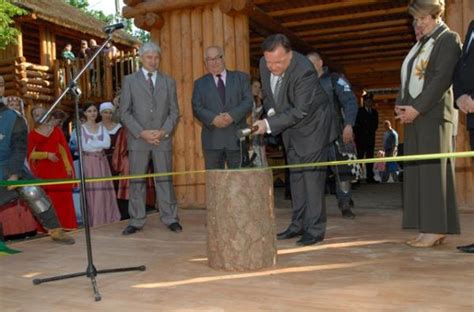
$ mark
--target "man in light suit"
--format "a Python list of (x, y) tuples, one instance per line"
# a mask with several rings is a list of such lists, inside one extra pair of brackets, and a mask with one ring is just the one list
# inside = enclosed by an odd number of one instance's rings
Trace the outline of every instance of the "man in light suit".
[[(158, 71), (160, 47), (152, 42), (148, 42), (141, 47), (139, 52), (142, 68), (138, 71), (125, 77), (123, 83), (120, 102), (121, 112), (121, 119), (128, 131), (128, 144), (130, 168), (131, 175), (137, 175), (145, 174), (151, 158), (155, 173), (172, 172), (172, 134), (178, 120), (179, 112), (177, 101), (175, 81), (170, 77)], [(158, 202), (161, 221), (173, 232), (181, 232), (182, 228), (177, 215), (177, 205), (171, 176), (155, 178), (156, 197)], [(132, 234), (143, 228), (146, 218), (146, 209), (145, 200), (146, 186), (145, 179), (132, 179), (130, 185), (129, 213), (130, 217), (129, 223), (122, 233), (124, 235)]]
[[(267, 37), (261, 46), (264, 54), (260, 61), (260, 70), (264, 99), (264, 106), (267, 111), (274, 108), (275, 114), (263, 120), (256, 121), (253, 125), (258, 127), (257, 134), (271, 133), (277, 135), (281, 132), (289, 164), (297, 164), (327, 161), (329, 148), (338, 135), (338, 131), (335, 123), (336, 117), (334, 109), (328, 104), (329, 100), (319, 82), (318, 76), (312, 63), (304, 56), (292, 50), (288, 38), (280, 33)], [(286, 230), (277, 235), (277, 239), (287, 239), (302, 235), (301, 239), (297, 240), (297, 245), (310, 245), (322, 241), (325, 235), (326, 223), (326, 218), (324, 192), (326, 171), (326, 167), (305, 167), (301, 168), (290, 169), (290, 175), (293, 211), (291, 223)]]
[(250, 86), (250, 81), (248, 75), (242, 72), (225, 69), (224, 53), (222, 48), (218, 46), (210, 46), (205, 51), (205, 64), (209, 73), (196, 80), (194, 84), (192, 102), (194, 116), (203, 124), (201, 136), (206, 169), (224, 169), (226, 164), (229, 169), (235, 169), (240, 167), (242, 153), (247, 151), (242, 151), (236, 131), (247, 127), (246, 117), (252, 110), (253, 101)]

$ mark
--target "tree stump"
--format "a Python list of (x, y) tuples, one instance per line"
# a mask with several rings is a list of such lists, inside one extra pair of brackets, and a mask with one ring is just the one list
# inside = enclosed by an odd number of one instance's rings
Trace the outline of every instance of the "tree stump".
[(211, 268), (229, 271), (250, 271), (274, 266), (276, 262), (276, 243), (275, 220), (273, 211), (274, 205), (274, 197), (272, 171), (263, 169), (254, 171), (215, 170), (206, 172), (207, 224), (207, 240), (208, 262)]

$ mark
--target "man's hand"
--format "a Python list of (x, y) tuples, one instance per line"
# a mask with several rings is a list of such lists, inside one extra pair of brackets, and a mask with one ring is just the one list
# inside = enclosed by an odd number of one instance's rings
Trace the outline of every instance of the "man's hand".
[(420, 113), (412, 106), (401, 106), (403, 107), (396, 106), (395, 109), (396, 112), (399, 112), (395, 119), (399, 119), (402, 123), (406, 124), (411, 123), (418, 117)]
[(164, 139), (166, 134), (164, 130), (162, 129), (158, 130), (157, 129), (157, 134), (159, 141), (163, 140)]
[(255, 131), (254, 130), (254, 134), (259, 134), (261, 135), (266, 133), (267, 131), (267, 126), (265, 120), (257, 120), (257, 121), (253, 123), (254, 128), (255, 126), (259, 128)]
[(347, 144), (353, 141), (353, 130), (352, 125), (349, 124), (344, 127), (342, 135), (343, 143), (346, 144)]
[(465, 113), (474, 113), (474, 99), (469, 96), (470, 95), (464, 94), (463, 95), (459, 97), (456, 101), (456, 103), (459, 109)]
[(220, 116), (222, 116), (225, 123), (226, 124), (225, 127), (229, 126), (234, 121), (230, 114), (229, 115), (226, 111), (226, 113), (221, 113)]
[(144, 130), (140, 133), (140, 137), (150, 144), (157, 145), (159, 145), (160, 141), (159, 136), (159, 130)]
[(227, 127), (227, 123), (221, 113), (220, 115), (218, 115), (213, 119), (212, 124), (214, 126), (217, 128), (223, 128)]
[[(16, 181), (18, 180), (18, 176), (15, 174), (12, 175), (6, 180), (11, 181)], [(12, 190), (18, 187), (19, 186), (9, 186), (8, 185), (7, 190)]]

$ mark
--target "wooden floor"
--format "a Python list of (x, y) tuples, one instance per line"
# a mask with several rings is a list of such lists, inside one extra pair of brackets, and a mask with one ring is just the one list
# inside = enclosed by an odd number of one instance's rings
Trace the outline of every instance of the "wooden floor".
[[(205, 210), (179, 211), (185, 232), (178, 234), (172, 233), (161, 224), (157, 214), (150, 215), (145, 230), (125, 238), (120, 233), (127, 223), (123, 222), (92, 229), (94, 263), (98, 270), (130, 266), (146, 265), (147, 271), (101, 274), (96, 279), (103, 300), (99, 302), (94, 301), (90, 279), (82, 277), (36, 285), (31, 284), (33, 278), (85, 271), (87, 263), (83, 230), (73, 233), (78, 242), (72, 246), (64, 246), (53, 243), (47, 238), (20, 242), (9, 246), (24, 251), (16, 255), (0, 257), (0, 311), (318, 311), (474, 311), (474, 255), (461, 253), (455, 249), (456, 245), (474, 243), (474, 213), (461, 213), (463, 235), (449, 237), (444, 245), (431, 249), (414, 249), (402, 243), (415, 236), (416, 232), (400, 230), (401, 210), (399, 185), (364, 185), (354, 193), (357, 217), (354, 221), (341, 219), (333, 197), (328, 197), (328, 225), (326, 239), (322, 243), (307, 247), (296, 247), (295, 240), (279, 241), (277, 264), (274, 269), (248, 273), (231, 273), (216, 271), (206, 265), (206, 251)], [(281, 192), (277, 192), (276, 204), (277, 230), (285, 229), (290, 216), (289, 202), (283, 199)]]

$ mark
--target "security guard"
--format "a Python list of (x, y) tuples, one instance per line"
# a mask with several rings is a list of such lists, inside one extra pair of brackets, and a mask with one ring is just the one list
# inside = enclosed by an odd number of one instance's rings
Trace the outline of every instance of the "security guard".
[[(356, 98), (349, 83), (342, 75), (335, 73), (330, 73), (323, 63), (321, 56), (317, 52), (313, 52), (307, 55), (308, 59), (313, 63), (320, 79), (320, 83), (327, 94), (332, 106), (334, 107), (338, 121), (336, 125), (339, 129), (340, 136), (334, 143), (330, 156), (332, 160), (355, 159), (355, 147), (353, 141), (353, 126), (356, 120), (358, 107)], [(354, 204), (351, 195), (351, 181), (359, 169), (359, 166), (342, 165), (338, 166), (329, 166), (330, 169), (336, 177), (337, 181), (336, 186), (336, 196), (338, 201), (338, 205), (344, 218), (354, 219), (355, 215), (352, 210)]]

